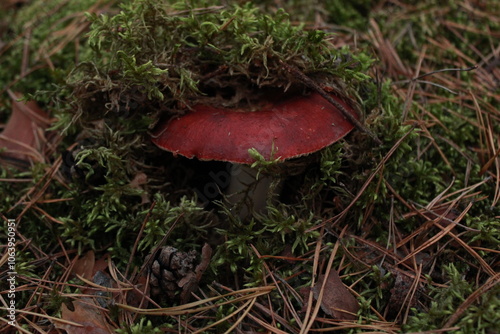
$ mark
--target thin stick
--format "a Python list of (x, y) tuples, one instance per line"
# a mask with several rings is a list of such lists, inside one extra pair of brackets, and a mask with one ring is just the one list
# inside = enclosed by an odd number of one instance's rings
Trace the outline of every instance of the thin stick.
[(411, 80), (418, 80), (430, 75), (433, 75), (437, 73), (453, 71), (469, 71), (474, 70), (478, 68), (478, 65), (476, 65), (466, 68), (449, 68), (441, 69), (429, 72), (421, 75)]
[(290, 73), (295, 76), (307, 86), (317, 92), (330, 103), (340, 110), (344, 117), (348, 119), (357, 129), (367, 134), (379, 145), (383, 144), (382, 143), (379, 138), (359, 121), (350, 113), (338, 102), (333, 99), (330, 94), (326, 92), (323, 88), (305, 74), (299, 69), (293, 65), (287, 64), (280, 60), (281, 65)]
[(478, 68), (478, 64), (473, 66), (465, 68), (449, 68), (441, 69), (422, 74), (414, 78), (406, 80), (398, 81), (396, 81), (392, 84), (403, 84), (411, 82), (420, 80), (428, 76), (433, 75), (438, 73), (454, 71), (457, 72), (466, 72), (470, 71), (475, 70)]

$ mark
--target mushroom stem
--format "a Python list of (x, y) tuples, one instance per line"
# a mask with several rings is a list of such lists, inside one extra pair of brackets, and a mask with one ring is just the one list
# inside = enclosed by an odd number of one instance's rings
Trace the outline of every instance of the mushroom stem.
[(247, 165), (241, 164), (233, 164), (231, 168), (231, 179), (227, 190), (228, 200), (233, 207), (239, 208), (238, 216), (243, 219), (253, 212), (258, 213), (264, 213), (265, 211), (271, 184), (272, 182), (272, 177), (260, 173), (258, 180), (257, 177), (257, 170)]

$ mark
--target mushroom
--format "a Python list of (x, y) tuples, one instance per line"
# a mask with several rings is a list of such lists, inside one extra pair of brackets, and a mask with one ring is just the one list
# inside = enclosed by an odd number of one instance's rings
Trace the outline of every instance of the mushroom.
[[(206, 105), (196, 105), (184, 115), (159, 123), (152, 135), (152, 140), (159, 148), (190, 158), (223, 161), (232, 163), (229, 185), (226, 194), (233, 204), (238, 203), (247, 193), (251, 198), (252, 207), (243, 208), (239, 213), (240, 218), (244, 218), (250, 210), (261, 213), (267, 202), (267, 194), (272, 180), (266, 177), (260, 178), (255, 185), (257, 171), (249, 166), (256, 161), (248, 151), (255, 150), (266, 160), (282, 161), (310, 154), (328, 146), (339, 140), (352, 130), (354, 125), (342, 115), (338, 108), (314, 91), (308, 95), (298, 95), (269, 102), (259, 110), (250, 112), (234, 108), (222, 108)], [(332, 95), (333, 99), (343, 106), (346, 110), (357, 118), (355, 110), (339, 97)], [(249, 189), (250, 184), (255, 188)]]

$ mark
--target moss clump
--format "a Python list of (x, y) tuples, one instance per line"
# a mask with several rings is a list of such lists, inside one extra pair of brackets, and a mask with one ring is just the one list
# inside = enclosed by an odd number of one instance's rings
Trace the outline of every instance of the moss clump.
[[(100, 16), (89, 14), (91, 22), (79, 21), (85, 27), (92, 25), (89, 44), (81, 37), (50, 56), (58, 71), (36, 71), (41, 77), (15, 83), (11, 73), (3, 79), (14, 88), (48, 89), (39, 83), (59, 83), (59, 127), (67, 130), (58, 151), (65, 150), (60, 174), (46, 165), (36, 165), (26, 174), (0, 168), (3, 212), (18, 219), (19, 253), (17, 267), (22, 286), (16, 298), (19, 308), (51, 315), (58, 314), (63, 302), (81, 295), (77, 287), (81, 282), (67, 278), (76, 253), (92, 248), (109, 255), (118, 272), (135, 285), (134, 275), (151, 249), (163, 243), (185, 250), (199, 249), (205, 241), (214, 248), (210, 266), (199, 285), (205, 294), (217, 294), (226, 289), (277, 284), (278, 288), (256, 301), (265, 308), (248, 306), (248, 315), (233, 313), (242, 303), (219, 305), (209, 302), (212, 308), (178, 316), (144, 316), (134, 325), (121, 322), (122, 332), (156, 332), (158, 328), (174, 331), (188, 323), (194, 331), (220, 319), (219, 331), (228, 330), (235, 318), (242, 330), (255, 330), (253, 318), (289, 332), (299, 332), (307, 313), (300, 312), (309, 296), (296, 293), (311, 285), (312, 276), (322, 273), (330, 256), (344, 283), (355, 290), (362, 307), (358, 313), (360, 328), (354, 326), (348, 330), (424, 331), (457, 326), (462, 333), (488, 333), (498, 327), (498, 286), (492, 285), (499, 242), (499, 215), (495, 166), (485, 164), (495, 157), (498, 113), (495, 108), (497, 86), (492, 68), (497, 63), (493, 53), (481, 55), (484, 69), (491, 71), (491, 82), (473, 72), (445, 72), (406, 82), (386, 82), (386, 77), (411, 79), (421, 56), (421, 74), (445, 67), (467, 66), (481, 52), (492, 52), (490, 38), (497, 35), (498, 21), (488, 19), (499, 8), (490, 1), (473, 8), (468, 2), (446, 2), (447, 8), (432, 0), (413, 5), (402, 2), (382, 3), (367, 14), (370, 3), (360, 0), (342, 8), (339, 1), (265, 1), (221, 6), (214, 1), (137, 1), (122, 2), (121, 9)], [(272, 93), (304, 93), (307, 89), (284, 69), (282, 63), (291, 64), (319, 84), (357, 96), (362, 109), (373, 111), (365, 121), (385, 143), (377, 146), (354, 131), (344, 140), (316, 154), (308, 168), (286, 180), (282, 195), (269, 205), (268, 212), (242, 222), (220, 203), (211, 204), (212, 211), (202, 208), (194, 193), (208, 181), (191, 182), (202, 174), (194, 163), (159, 151), (150, 143), (148, 131), (159, 117), (171, 117), (199, 102), (254, 109), (260, 97)], [(383, 59), (371, 81), (365, 73), (371, 62), (368, 56), (332, 47), (332, 43), (351, 41), (379, 52)], [(311, 330), (333, 331), (339, 329), (321, 309)], [(22, 40), (14, 42), (3, 55), (18, 57), (4, 63), (13, 68), (20, 66)], [(42, 40), (31, 43), (32, 50), (49, 50), (41, 44), (56, 45), (60, 35), (40, 34)], [(109, 316), (116, 322), (128, 318), (128, 313), (113, 306)], [(379, 26), (381, 35), (365, 33), (370, 16)], [(345, 32), (341, 37), (305, 28), (313, 26)], [(384, 51), (393, 46), (401, 64)], [(267, 168), (273, 162), (258, 160), (258, 167)], [(25, 319), (41, 326), (40, 316)], [(65, 30), (54, 21), (48, 21), (55, 30)], [(56, 1), (65, 9), (77, 4)], [(290, 15), (276, 8), (285, 3)], [(18, 26), (12, 36), (24, 36)], [(361, 29), (354, 32), (335, 24)], [(71, 16), (54, 11), (60, 19)], [(9, 182), (13, 178), (24, 178), (23, 182)], [(52, 96), (39, 94), (46, 102)], [(170, 306), (175, 302), (167, 301), (160, 306)], [(67, 83), (61, 83), (71, 69)], [(39, 59), (30, 59), (35, 68)]]
[(465, 316), (457, 317), (456, 321), (448, 324), (448, 328), (452, 325), (457, 328), (453, 333), (490, 333), (492, 329), (500, 327), (500, 318), (497, 316), (500, 311), (500, 303), (498, 297), (500, 290), (499, 284), (493, 284), (493, 288), (487, 289), (474, 300), (478, 301), (467, 307), (466, 312), (462, 308), (466, 300), (474, 291), (473, 285), (467, 281), (463, 279), (463, 274), (452, 263), (443, 268), (446, 272), (449, 279), (447, 288), (431, 288), (429, 295), (432, 299), (429, 309), (410, 318), (407, 324), (403, 326), (403, 330), (407, 332), (432, 330), (444, 328), (448, 320), (458, 312), (463, 312)]
[[(77, 198), (81, 206), (72, 210), (70, 218), (60, 218), (67, 223), (64, 235), (70, 243), (79, 247), (103, 245), (112, 233), (119, 239), (113, 250), (127, 258), (125, 236), (138, 230), (141, 220), (132, 211), (147, 212), (151, 201), (168, 210), (146, 223), (145, 238), (140, 244), (140, 250), (154, 246), (166, 231), (164, 221), (173, 222), (177, 216), (174, 203), (189, 203), (186, 208), (201, 225), (205, 224), (205, 213), (194, 209), (194, 203), (185, 199), (186, 194), (194, 198), (192, 190), (179, 190), (175, 172), (176, 160), (160, 151), (151, 144), (148, 131), (160, 117), (167, 117), (184, 112), (195, 103), (206, 103), (231, 107), (254, 109), (262, 98), (272, 93), (290, 91), (300, 94), (309, 90), (284, 67), (283, 63), (294, 66), (320, 84), (329, 87), (343, 95), (357, 96), (358, 88), (369, 79), (365, 73), (371, 64), (371, 59), (363, 54), (353, 55), (347, 48), (335, 49), (330, 40), (333, 36), (317, 30), (307, 30), (301, 25), (294, 25), (283, 9), (269, 15), (252, 4), (221, 6), (199, 2), (182, 2), (170, 3), (151, 0), (136, 0), (122, 3), (120, 12), (115, 15), (88, 15), (91, 25), (88, 42), (94, 53), (77, 66), (68, 77), (65, 89), (72, 92), (68, 106), (59, 116), (58, 127), (78, 135), (79, 149), (67, 154), (72, 171), (72, 190), (64, 196)], [(286, 229), (298, 233), (302, 227), (296, 221), (313, 221), (308, 211), (305, 218), (293, 218)], [(139, 188), (131, 186), (136, 175), (144, 175), (146, 181)], [(164, 193), (160, 201), (155, 194)], [(195, 239), (182, 241), (195, 244)]]
[[(371, 62), (368, 58), (350, 54), (347, 49), (336, 50), (329, 41), (332, 36), (317, 30), (304, 31), (303, 26), (294, 26), (285, 12), (280, 10), (273, 14), (265, 14), (252, 4), (200, 7), (201, 3), (186, 2), (170, 4), (148, 0), (139, 0), (123, 3), (121, 13), (111, 17), (91, 15), (92, 29), (89, 35), (89, 41), (95, 51), (96, 57), (78, 67), (72, 76), (70, 84), (75, 90), (75, 96), (80, 102), (79, 114), (91, 119), (102, 118), (105, 112), (130, 114), (147, 100), (149, 112), (184, 109), (186, 105), (204, 102), (232, 107), (252, 106), (261, 98), (267, 87), (285, 90), (298, 84), (298, 80), (283, 67), (283, 62), (294, 66), (326, 85), (334, 86), (340, 94), (348, 94), (357, 90), (348, 90), (368, 78), (364, 73)], [(90, 95), (94, 100), (92, 104), (89, 100)], [(89, 113), (89, 102), (93, 107)]]
[[(82, 35), (88, 25), (84, 16), (84, 12), (97, 10), (96, 0), (69, 1), (57, 0), (52, 1), (34, 0), (28, 5), (16, 10), (12, 8), (0, 14), (3, 20), (8, 23), (8, 29), (0, 32), (2, 40), (9, 41), (0, 47), (0, 87), (27, 93), (34, 93), (38, 91), (50, 89), (54, 84), (62, 84), (69, 71), (74, 67), (78, 60), (89, 56), (90, 49), (85, 47)], [(38, 99), (48, 103), (48, 95), (40, 95)], [(112, 0), (100, 1), (100, 6), (104, 6)], [(8, 96), (2, 94), (2, 100)]]

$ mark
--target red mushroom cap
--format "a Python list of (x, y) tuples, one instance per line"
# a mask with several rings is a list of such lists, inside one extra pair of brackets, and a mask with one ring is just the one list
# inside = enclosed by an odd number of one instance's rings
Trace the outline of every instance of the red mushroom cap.
[[(262, 110), (251, 112), (239, 112), (232, 109), (225, 109), (202, 105), (198, 105), (185, 115), (171, 119), (159, 125), (154, 132), (152, 141), (159, 147), (175, 154), (179, 154), (188, 158), (196, 157), (201, 160), (213, 160), (237, 163), (251, 164), (255, 161), (249, 154), (248, 150), (254, 147), (266, 160), (277, 159), (284, 160), (312, 153), (332, 144), (343, 137), (355, 127), (346, 119), (338, 109), (317, 93), (313, 93), (306, 96), (297, 96), (276, 102)], [(353, 108), (336, 96), (331, 96), (337, 101), (349, 112), (357, 117), (356, 113)]]

